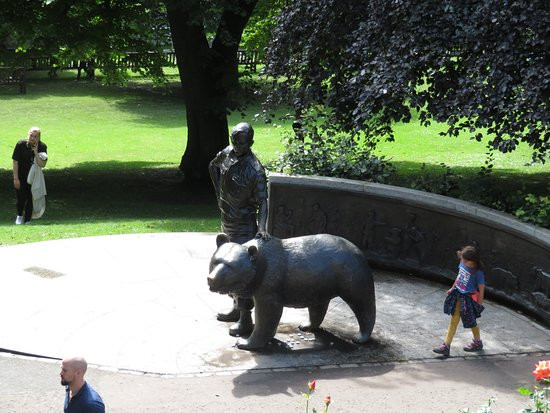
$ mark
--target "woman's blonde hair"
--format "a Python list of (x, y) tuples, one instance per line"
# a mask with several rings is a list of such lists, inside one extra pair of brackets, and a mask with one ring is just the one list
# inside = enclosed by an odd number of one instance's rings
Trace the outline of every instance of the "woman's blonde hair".
[(41, 131), (39, 127), (34, 126), (30, 128), (28, 133), (37, 132), (38, 136), (39, 140), (40, 139), (41, 133)]

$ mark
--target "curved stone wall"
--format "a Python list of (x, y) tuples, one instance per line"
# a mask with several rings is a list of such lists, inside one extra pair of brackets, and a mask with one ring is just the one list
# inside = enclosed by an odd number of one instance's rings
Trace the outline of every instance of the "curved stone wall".
[(318, 233), (330, 233), (347, 238), (362, 249), (372, 265), (451, 283), (455, 277), (458, 262), (455, 251), (474, 240), (480, 245), (485, 269), (488, 295), (518, 307), (550, 326), (550, 231), (523, 223), (508, 215), (478, 205), (447, 197), (406, 188), (356, 181), (323, 177), (290, 176), (273, 173), (269, 175), (269, 210), (268, 229), (273, 235), (281, 238)]

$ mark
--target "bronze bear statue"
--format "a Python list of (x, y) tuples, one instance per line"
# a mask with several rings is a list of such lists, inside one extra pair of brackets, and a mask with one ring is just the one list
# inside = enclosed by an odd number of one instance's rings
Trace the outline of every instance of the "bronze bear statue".
[(313, 331), (319, 328), (326, 314), (330, 300), (338, 295), (347, 303), (356, 316), (360, 332), (354, 336), (354, 343), (363, 344), (368, 340), (375, 324), (376, 312), (374, 284), (371, 270), (361, 250), (344, 238), (327, 234), (312, 235), (285, 239), (272, 238), (266, 239), (253, 239), (242, 245), (231, 242), (226, 234), (219, 234), (216, 239), (217, 249), (211, 258), (209, 274), (207, 281), (211, 291), (220, 293), (253, 298), (255, 307), (255, 326), (248, 339), (240, 338), (236, 346), (241, 349), (253, 350), (262, 348), (275, 336), (284, 306), (296, 308), (309, 308), (309, 324), (299, 326), (302, 331)]

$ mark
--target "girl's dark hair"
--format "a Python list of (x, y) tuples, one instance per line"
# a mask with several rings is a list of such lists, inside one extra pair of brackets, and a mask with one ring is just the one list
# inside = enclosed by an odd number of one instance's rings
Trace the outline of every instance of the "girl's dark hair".
[(465, 246), (457, 252), (458, 259), (462, 259), (475, 262), (481, 269), (483, 266), (480, 255), (480, 250), (478, 245), (475, 242), (470, 245)]

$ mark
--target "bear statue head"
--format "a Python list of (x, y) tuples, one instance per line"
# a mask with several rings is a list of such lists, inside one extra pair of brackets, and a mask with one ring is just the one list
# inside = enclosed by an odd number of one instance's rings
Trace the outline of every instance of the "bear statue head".
[(219, 234), (216, 239), (217, 249), (213, 255), (210, 262), (209, 275), (207, 280), (210, 290), (222, 294), (243, 294), (249, 292), (249, 287), (256, 275), (256, 260), (258, 256), (258, 250), (255, 244), (247, 245), (243, 245), (231, 242), (226, 234)]

